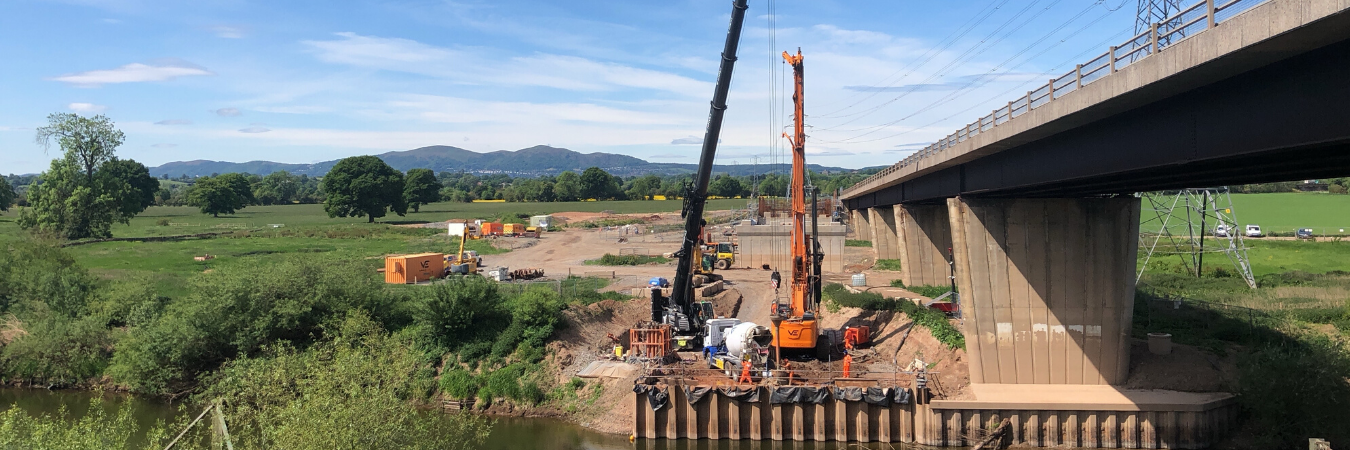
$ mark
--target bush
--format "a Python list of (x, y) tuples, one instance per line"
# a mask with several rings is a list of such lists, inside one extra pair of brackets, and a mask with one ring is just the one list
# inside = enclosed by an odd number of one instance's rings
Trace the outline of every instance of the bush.
[(320, 335), (324, 324), (340, 320), (353, 310), (367, 311), (382, 323), (399, 324), (406, 322), (399, 304), (401, 299), (393, 295), (358, 261), (327, 260), (292, 258), (263, 267), (247, 266), (227, 266), (215, 272), (198, 275), (191, 283), (192, 295), (168, 304), (161, 316), (147, 323), (131, 328), (119, 343), (109, 372), (114, 378), (138, 391), (155, 393), (180, 384), (191, 384), (199, 373), (212, 370), (229, 359), (253, 354), (265, 346), (280, 342), (287, 342), (303, 347)]
[(61, 316), (54, 316), (29, 322), (24, 325), (26, 333), (4, 346), (0, 354), (0, 371), (6, 380), (49, 385), (64, 386), (79, 384), (101, 375), (108, 364), (112, 341), (104, 322), (95, 317), (72, 319)]
[(48, 242), (25, 240), (0, 244), (0, 312), (12, 312), (22, 317), (31, 314), (40, 315), (47, 311), (73, 318), (83, 314), (95, 291), (97, 280), (78, 264), (76, 260), (58, 246)]
[(873, 243), (869, 240), (845, 239), (845, 247), (871, 247)]
[(874, 270), (901, 271), (901, 262), (897, 259), (878, 259), (873, 267)]
[(456, 369), (445, 371), (441, 376), (439, 384), (440, 391), (445, 395), (451, 398), (463, 400), (473, 398), (480, 387), (479, 380), (474, 377), (474, 375), (463, 369), (456, 368)]
[[(141, 432), (140, 426), (133, 416), (130, 402), (125, 402), (110, 415), (101, 398), (93, 397), (87, 407), (88, 413), (77, 420), (72, 417), (67, 409), (63, 408), (55, 415), (31, 415), (21, 408), (11, 407), (0, 414), (0, 449), (40, 449), (97, 450), (119, 448), (125, 449), (136, 448), (133, 438)], [(165, 439), (162, 428), (151, 432), (145, 448), (163, 448)]]
[(1350, 443), (1350, 429), (1344, 426), (1345, 405), (1350, 404), (1350, 386), (1344, 381), (1350, 377), (1350, 355), (1341, 344), (1321, 335), (1304, 335), (1298, 342), (1266, 345), (1240, 360), (1238, 399), (1248, 420), (1247, 429), (1258, 430), (1254, 448), (1294, 448), (1305, 443), (1309, 436), (1326, 438), (1339, 447)]
[(944, 294), (953, 290), (950, 285), (937, 286), (925, 285), (918, 286), (912, 286), (905, 288), (909, 291), (924, 297), (931, 298), (936, 298)]
[(170, 225), (170, 223), (168, 219), (160, 219), (156, 221), (156, 225), (159, 226), (165, 227)]
[(435, 339), (453, 350), (466, 343), (483, 340), (490, 340), (509, 326), (511, 319), (510, 312), (504, 308), (502, 298), (494, 282), (481, 277), (454, 277), (433, 285), (424, 299), (420, 302), (416, 311), (416, 320), (430, 330)]
[(633, 255), (615, 255), (607, 253), (600, 258), (595, 260), (587, 260), (584, 264), (591, 265), (618, 266), (623, 265), (633, 266), (649, 264), (663, 264), (671, 261), (667, 258), (659, 256)]
[(887, 299), (878, 294), (869, 292), (857, 293), (850, 292), (843, 286), (839, 284), (830, 284), (822, 289), (823, 296), (831, 302), (844, 306), (870, 310), (883, 310), (903, 312), (916, 324), (929, 328), (936, 339), (951, 348), (965, 348), (965, 339), (961, 332), (952, 325), (941, 311), (927, 308), (907, 299)]

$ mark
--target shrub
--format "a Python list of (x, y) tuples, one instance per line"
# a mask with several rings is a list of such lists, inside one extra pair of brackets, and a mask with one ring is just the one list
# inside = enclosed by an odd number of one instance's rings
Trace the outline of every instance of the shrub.
[[(96, 450), (118, 448), (135, 448), (134, 437), (142, 430), (133, 416), (130, 402), (124, 402), (110, 415), (101, 398), (94, 396), (87, 405), (88, 413), (77, 419), (73, 418), (67, 409), (63, 408), (55, 415), (31, 415), (22, 408), (12, 407), (0, 414), (0, 449), (41, 449)], [(160, 448), (164, 446), (164, 433), (161, 429), (150, 432), (146, 448)]]
[(961, 332), (952, 325), (941, 311), (927, 308), (907, 299), (887, 299), (878, 294), (869, 292), (855, 293), (849, 291), (843, 286), (839, 284), (830, 284), (823, 288), (823, 296), (831, 302), (842, 306), (853, 307), (869, 310), (883, 310), (903, 312), (916, 324), (929, 328), (931, 332), (938, 341), (952, 348), (965, 348), (965, 339)]
[(927, 285), (922, 285), (918, 286), (912, 286), (905, 288), (909, 291), (924, 297), (932, 298), (936, 298), (944, 294), (953, 290), (950, 285), (937, 286)]
[(595, 260), (587, 260), (584, 264), (591, 265), (618, 266), (623, 265), (632, 266), (650, 264), (663, 264), (669, 262), (669, 259), (659, 256), (635, 255), (615, 255), (607, 253), (600, 258)]
[(474, 377), (474, 375), (463, 369), (456, 368), (445, 372), (441, 376), (439, 384), (440, 390), (443, 394), (455, 399), (469, 399), (474, 397), (480, 387), (479, 380)]
[(872, 241), (868, 240), (847, 239), (845, 242), (845, 247), (872, 247)]
[(84, 313), (97, 285), (97, 280), (78, 264), (75, 258), (56, 245), (48, 242), (24, 240), (0, 244), (0, 312), (13, 312), (21, 316), (49, 311), (72, 318)]
[(171, 225), (168, 219), (160, 219), (156, 221), (156, 225), (159, 226), (163, 227)]
[(452, 349), (473, 341), (491, 339), (510, 324), (511, 315), (503, 306), (502, 298), (494, 282), (481, 277), (455, 277), (432, 286), (424, 299), (420, 302), (415, 314), (418, 322), (428, 327), (435, 339)]
[(28, 322), (24, 325), (26, 333), (4, 346), (0, 354), (0, 371), (6, 380), (62, 386), (78, 384), (101, 375), (108, 364), (112, 340), (103, 321), (95, 317), (72, 319), (61, 316), (54, 316)]

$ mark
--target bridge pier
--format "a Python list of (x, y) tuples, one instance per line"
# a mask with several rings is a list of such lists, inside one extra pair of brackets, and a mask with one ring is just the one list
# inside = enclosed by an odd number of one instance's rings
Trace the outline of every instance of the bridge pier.
[(901, 205), (894, 205), (894, 218), (897, 246), (897, 258), (901, 260), (901, 280), (908, 286), (942, 286), (950, 283), (950, 268), (947, 262), (948, 250), (952, 246), (951, 229), (947, 207), (942, 205)]
[(862, 209), (856, 209), (852, 210), (850, 224), (854, 231), (854, 239), (863, 240), (872, 240), (872, 234), (871, 215), (867, 207)]
[(1128, 373), (1140, 202), (1135, 198), (1049, 199), (981, 199), (957, 197), (948, 200), (958, 288), (961, 295), (971, 383), (1014, 384), (1123, 384)]
[(868, 209), (870, 222), (872, 227), (872, 246), (876, 252), (876, 259), (899, 259), (897, 240), (896, 219), (891, 206), (876, 206)]

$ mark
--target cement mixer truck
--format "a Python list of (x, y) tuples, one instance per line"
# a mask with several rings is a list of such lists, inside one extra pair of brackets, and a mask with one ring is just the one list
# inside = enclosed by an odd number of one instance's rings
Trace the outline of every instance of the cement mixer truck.
[(738, 319), (726, 318), (719, 318), (706, 321), (704, 354), (711, 369), (721, 370), (729, 377), (735, 378), (740, 374), (744, 360), (750, 362), (757, 376), (766, 376), (770, 354), (769, 349), (772, 342), (772, 335), (769, 329), (751, 322), (742, 322)]

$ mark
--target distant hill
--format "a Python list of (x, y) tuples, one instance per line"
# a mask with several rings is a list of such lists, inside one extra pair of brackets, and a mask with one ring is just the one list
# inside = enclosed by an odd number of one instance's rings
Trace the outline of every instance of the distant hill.
[[(567, 149), (544, 146), (537, 146), (514, 151), (500, 151), (481, 153), (450, 146), (430, 146), (406, 151), (388, 152), (377, 156), (394, 168), (403, 171), (415, 168), (427, 168), (438, 172), (505, 173), (514, 176), (530, 176), (553, 175), (569, 170), (579, 172), (590, 167), (600, 167), (615, 175), (626, 176), (651, 174), (666, 175), (694, 173), (697, 164), (653, 163), (630, 156), (606, 153), (580, 153)], [(308, 164), (291, 164), (266, 161), (254, 161), (239, 163), (217, 161), (196, 160), (167, 163), (150, 169), (151, 175), (157, 177), (164, 175), (175, 177), (186, 175), (192, 177), (235, 172), (263, 175), (282, 170), (298, 175), (320, 176), (326, 173), (336, 164), (337, 160)], [(772, 165), (715, 165), (714, 172), (735, 175), (762, 174), (772, 172), (786, 172), (790, 166), (786, 164)], [(807, 166), (816, 171), (851, 171), (847, 169), (812, 164)]]

